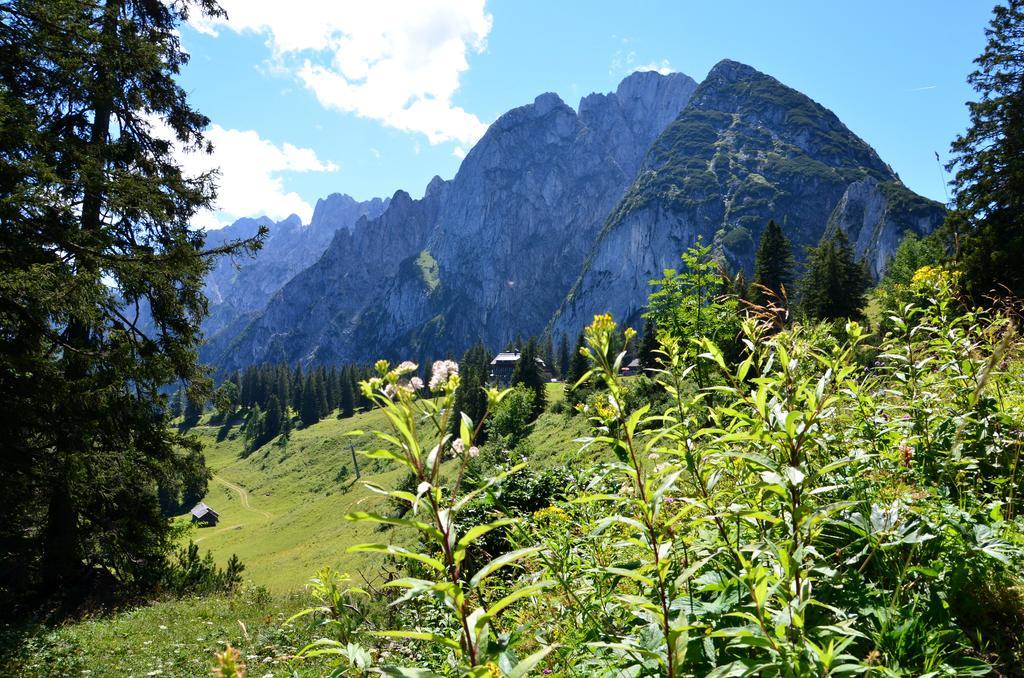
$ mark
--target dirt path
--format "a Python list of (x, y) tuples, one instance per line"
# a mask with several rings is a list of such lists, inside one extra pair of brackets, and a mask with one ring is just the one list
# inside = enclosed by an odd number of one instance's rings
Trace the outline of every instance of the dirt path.
[(241, 523), (233, 525), (227, 526), (215, 529), (211, 531), (204, 530), (201, 536), (193, 540), (193, 543), (198, 544), (204, 540), (205, 538), (213, 536), (222, 532), (238, 529), (243, 527), (244, 523)]
[(259, 514), (268, 519), (274, 518), (272, 513), (263, 510), (255, 508), (251, 506), (248, 492), (242, 487), (214, 474), (212, 478), (239, 496), (242, 507)]

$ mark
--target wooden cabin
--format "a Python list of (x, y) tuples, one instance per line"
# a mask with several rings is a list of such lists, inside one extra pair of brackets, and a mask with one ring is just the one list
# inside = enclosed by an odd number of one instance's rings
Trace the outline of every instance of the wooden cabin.
[(219, 519), (219, 514), (212, 508), (203, 502), (199, 502), (191, 511), (191, 522), (198, 523), (202, 526), (215, 526)]

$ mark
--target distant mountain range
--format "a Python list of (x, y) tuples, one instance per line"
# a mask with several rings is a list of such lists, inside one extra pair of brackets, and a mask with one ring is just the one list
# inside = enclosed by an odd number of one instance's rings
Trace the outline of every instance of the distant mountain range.
[(453, 180), (433, 179), (420, 200), (400, 190), (389, 200), (356, 201), (338, 193), (319, 202), (309, 226), (293, 216), (279, 223), (247, 218), (209, 236), (210, 244), (255, 232), (261, 222), (271, 226), (267, 244), (254, 259), (220, 263), (206, 281), (212, 314), (203, 325), (208, 341), (200, 357), (219, 368), (233, 369), (260, 362), (310, 363), (368, 361), (381, 357), (423, 360), (461, 352), (479, 338), (494, 350), (517, 336), (548, 333), (573, 337), (599, 311), (636, 323), (650, 289), (647, 281), (678, 265), (680, 253), (701, 237), (735, 269), (750, 272), (759, 234), (770, 218), (780, 223), (800, 253), (831, 229), (842, 228), (878, 276), (906, 232), (929, 233), (944, 219), (943, 206), (912, 193), (874, 151), (825, 107), (749, 66), (726, 60), (716, 65), (701, 84), (682, 74), (633, 73), (613, 93), (588, 95), (575, 111), (551, 92), (498, 118), (466, 157)]

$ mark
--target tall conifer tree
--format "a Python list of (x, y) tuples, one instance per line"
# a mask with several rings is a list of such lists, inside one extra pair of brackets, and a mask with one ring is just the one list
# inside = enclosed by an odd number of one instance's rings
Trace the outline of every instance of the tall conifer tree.
[[(770, 290), (781, 299), (783, 287), (788, 292), (792, 286), (794, 265), (795, 265), (791, 244), (775, 221), (770, 220), (762, 233), (755, 258), (754, 283)], [(754, 298), (759, 301), (766, 301), (763, 290), (754, 287)]]
[[(42, 580), (51, 593), (82, 583), (86, 562), (119, 579), (123, 591), (144, 586), (169, 546), (169, 523), (159, 514), (158, 484), (176, 485), (182, 475), (203, 472), (198, 443), (171, 431), (161, 388), (181, 380), (195, 399), (206, 400), (211, 385), (196, 360), (200, 321), (207, 310), (201, 284), (214, 256), (241, 243), (206, 252), (203, 232), (188, 225), (198, 210), (212, 206), (215, 188), (212, 175), (186, 176), (177, 162), (175, 144), (193, 151), (209, 150), (202, 131), (210, 121), (192, 108), (176, 78), (188, 55), (181, 47), (176, 27), (192, 11), (221, 14), (214, 0), (151, 2), (127, 0), (11, 0), (0, 4), (0, 106), (3, 118), (0, 163), (0, 379), (3, 503), (8, 510), (0, 530), (0, 571), (17, 573), (19, 582), (4, 581), (0, 591), (22, 591)], [(135, 319), (143, 308), (153, 321), (146, 330)]]

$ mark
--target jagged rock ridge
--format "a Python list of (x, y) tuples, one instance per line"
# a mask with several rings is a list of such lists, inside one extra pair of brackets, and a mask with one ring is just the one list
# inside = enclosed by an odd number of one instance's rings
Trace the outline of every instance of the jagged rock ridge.
[(210, 314), (202, 324), (206, 342), (200, 354), (205, 361), (216, 362), (226, 346), (250, 321), (261, 313), (274, 294), (293, 277), (321, 255), (338, 231), (351, 231), (360, 218), (376, 218), (387, 209), (390, 200), (376, 198), (366, 201), (358, 201), (347, 195), (336, 193), (317, 201), (311, 221), (305, 226), (296, 214), (276, 223), (265, 217), (254, 219), (240, 219), (225, 228), (208, 232), (206, 246), (214, 247), (231, 240), (243, 239), (255, 235), (262, 224), (270, 229), (263, 247), (254, 258), (240, 257), (219, 260), (205, 280), (205, 292), (209, 301)]

